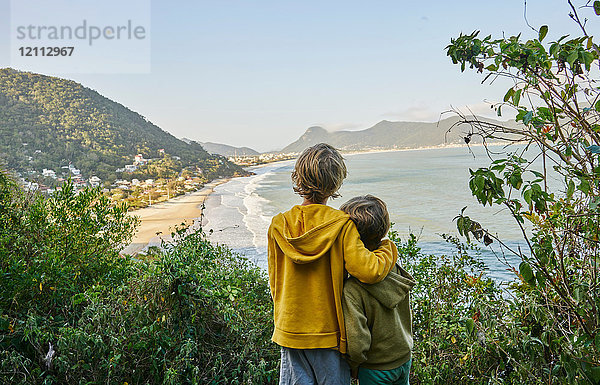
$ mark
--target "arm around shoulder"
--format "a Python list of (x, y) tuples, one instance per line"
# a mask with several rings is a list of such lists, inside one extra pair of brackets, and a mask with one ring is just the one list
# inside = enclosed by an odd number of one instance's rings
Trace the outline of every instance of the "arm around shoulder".
[(345, 267), (348, 273), (364, 283), (370, 284), (379, 282), (385, 278), (396, 262), (397, 258), (397, 249), (394, 243), (388, 240), (383, 240), (381, 246), (372, 252), (366, 249), (354, 224), (351, 221), (348, 226), (343, 240), (344, 244), (344, 259)]

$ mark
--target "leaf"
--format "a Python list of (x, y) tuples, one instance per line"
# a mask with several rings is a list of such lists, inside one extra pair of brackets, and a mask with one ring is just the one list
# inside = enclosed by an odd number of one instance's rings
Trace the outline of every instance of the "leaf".
[(457, 228), (461, 236), (464, 236), (464, 217), (459, 217), (457, 221)]
[(600, 15), (600, 1), (594, 1), (593, 5), (594, 11), (596, 15)]
[(520, 189), (522, 182), (521, 174), (515, 173), (513, 173), (510, 177), (509, 179), (510, 185), (516, 189)]
[(477, 175), (474, 179), (474, 183), (479, 190), (483, 190), (485, 185), (485, 180), (483, 176), (479, 175)]
[[(511, 98), (514, 93), (515, 92), (513, 88), (510, 88), (506, 93), (504, 97), (504, 102), (506, 102)], [(600, 104), (600, 102), (599, 100), (597, 104)]]
[(474, 329), (475, 325), (474, 320), (472, 318), (468, 318), (466, 321), (466, 328), (468, 333), (472, 333)]
[(572, 156), (572, 148), (571, 146), (567, 146), (565, 151), (565, 155), (568, 157)]
[(513, 96), (512, 98), (513, 100), (513, 104), (518, 107), (520, 101), (521, 91), (522, 90), (517, 90)]
[(572, 51), (567, 57), (567, 61), (572, 68), (574, 63), (578, 58), (578, 51)]
[(544, 25), (540, 27), (539, 34), (539, 40), (540, 42), (544, 39), (547, 34), (548, 30), (548, 26), (546, 25)]
[(526, 201), (528, 205), (531, 205), (532, 203), (532, 190), (530, 189), (528, 189), (523, 192), (523, 197), (525, 201)]
[(574, 193), (575, 189), (575, 184), (573, 181), (569, 181), (567, 192), (567, 198), (570, 199), (571, 199)]
[(531, 267), (527, 262), (523, 261), (519, 266), (519, 270), (521, 275), (525, 281), (529, 283), (533, 280), (534, 276), (534, 275), (533, 271)]
[(588, 147), (585, 148), (592, 153), (596, 154), (600, 154), (600, 146), (596, 145), (592, 145)]
[(587, 195), (589, 193), (590, 187), (588, 180), (582, 179), (580, 185), (576, 188), (582, 192)]

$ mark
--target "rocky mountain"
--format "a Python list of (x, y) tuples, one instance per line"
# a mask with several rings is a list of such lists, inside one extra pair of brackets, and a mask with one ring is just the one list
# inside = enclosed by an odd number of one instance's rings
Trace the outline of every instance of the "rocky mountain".
[(259, 155), (261, 154), (257, 151), (248, 147), (236, 147), (228, 145), (210, 142), (200, 142), (203, 148), (208, 152), (212, 154), (217, 154), (222, 155), (227, 157), (234, 156), (252, 156)]
[[(319, 126), (309, 127), (301, 137), (281, 150), (284, 153), (300, 152), (308, 147), (321, 142), (326, 142), (341, 150), (350, 151), (378, 150), (412, 148), (435, 146), (446, 144), (464, 144), (464, 137), (470, 130), (465, 126), (457, 126), (449, 130), (459, 119), (458, 117), (450, 117), (436, 123), (418, 122), (393, 122), (384, 120), (369, 128), (358, 131), (338, 131), (330, 132)], [(501, 122), (485, 118), (478, 119), (504, 124), (516, 125), (516, 122)], [(473, 143), (477, 143), (479, 138), (473, 136)]]

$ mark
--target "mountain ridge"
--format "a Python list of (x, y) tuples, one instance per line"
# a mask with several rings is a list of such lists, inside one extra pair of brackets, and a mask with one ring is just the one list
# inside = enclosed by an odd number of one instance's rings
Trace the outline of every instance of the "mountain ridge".
[[(320, 126), (311, 126), (295, 141), (283, 148), (280, 152), (285, 153), (297, 153), (312, 145), (322, 142), (328, 143), (342, 151), (386, 150), (430, 147), (448, 144), (465, 144), (464, 138), (469, 131), (455, 124), (462, 119), (456, 115), (436, 122), (425, 122), (393, 121), (383, 120), (366, 129), (354, 131), (329, 131)], [(480, 120), (513, 126), (517, 124), (513, 121), (504, 122), (482, 117), (476, 117)], [(471, 143), (480, 143), (481, 139), (473, 136)]]
[(217, 154), (228, 157), (233, 156), (256, 156), (261, 154), (261, 153), (251, 148), (247, 147), (238, 147), (220, 143), (210, 142), (199, 142), (206, 151), (212, 154)]

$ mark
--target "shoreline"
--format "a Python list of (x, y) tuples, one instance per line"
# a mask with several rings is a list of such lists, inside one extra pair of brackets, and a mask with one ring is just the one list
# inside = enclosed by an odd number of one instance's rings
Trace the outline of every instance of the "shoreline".
[[(152, 206), (132, 211), (127, 214), (140, 217), (141, 222), (132, 241), (119, 253), (124, 254), (135, 255), (151, 246), (159, 246), (162, 240), (171, 240), (171, 232), (175, 227), (183, 223), (189, 226), (196, 224), (203, 225), (205, 223), (198, 223), (199, 218), (204, 214), (202, 208), (216, 187), (235, 179), (233, 177), (214, 180), (207, 184), (200, 190), (170, 199)], [(341, 152), (346, 156), (393, 152), (417, 151), (463, 147), (480, 147), (484, 144), (453, 144), (449, 145), (441, 145), (417, 148), (387, 149)], [(243, 167), (249, 171), (279, 164), (296, 161), (295, 158)], [(497, 143), (489, 143), (490, 147)]]
[(442, 144), (438, 145), (408, 148), (377, 149), (363, 150), (351, 150), (347, 151), (341, 150), (342, 155), (347, 155), (370, 154), (376, 153), (399, 152), (417, 151), (428, 150), (432, 150), (454, 148), (468, 148), (473, 147), (496, 146), (502, 146), (506, 143), (498, 142), (485, 143), (487, 144), (479, 143), (464, 144), (462, 143)]
[(148, 207), (128, 212), (129, 216), (137, 216), (140, 220), (140, 224), (136, 231), (135, 235), (127, 246), (120, 251), (121, 254), (135, 255), (143, 251), (150, 246), (159, 246), (162, 240), (167, 240), (171, 239), (171, 232), (179, 225), (184, 224), (188, 226), (194, 225), (203, 213), (203, 206), (209, 195), (214, 192), (214, 188), (233, 179), (231, 178), (222, 178), (213, 181), (207, 184), (200, 190), (180, 196), (171, 199)]

